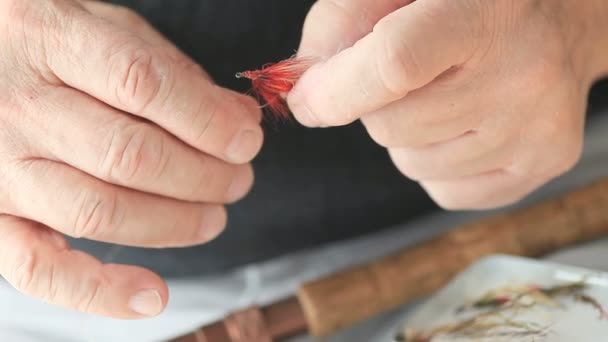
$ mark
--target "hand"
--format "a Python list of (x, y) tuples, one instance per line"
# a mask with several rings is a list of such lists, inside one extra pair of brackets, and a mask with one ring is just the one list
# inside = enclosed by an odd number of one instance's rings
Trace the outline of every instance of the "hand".
[(70, 249), (61, 233), (75, 237), (141, 247), (178, 247), (203, 243), (217, 236), (225, 226), (226, 214), (223, 204), (236, 201), (247, 193), (254, 180), (250, 162), (262, 145), (261, 114), (254, 100), (220, 88), (193, 62), (163, 38), (138, 16), (123, 8), (97, 2), (64, 0), (42, 1), (0, 0), (0, 227), (0, 274), (20, 291), (55, 304), (91, 313), (122, 318), (139, 318), (159, 314), (167, 303), (167, 286), (157, 275), (145, 269), (123, 265), (104, 265), (89, 255)]
[(324, 60), (304, 74), (288, 97), (290, 106), (299, 121), (307, 126), (338, 126), (360, 119), (373, 139), (386, 148), (395, 164), (403, 174), (421, 183), (438, 204), (448, 209), (479, 209), (506, 205), (518, 200), (542, 184), (571, 168), (577, 161), (581, 152), (587, 93), (593, 81), (606, 71), (607, 53), (598, 51), (606, 36), (605, 23), (597, 14), (608, 15), (607, 6), (600, 1), (501, 1), (395, 0), (365, 1), (319, 0), (310, 12), (305, 25), (300, 54), (319, 56)]

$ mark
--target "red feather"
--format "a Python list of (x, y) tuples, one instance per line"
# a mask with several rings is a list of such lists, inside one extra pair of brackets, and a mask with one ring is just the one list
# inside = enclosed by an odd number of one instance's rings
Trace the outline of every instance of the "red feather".
[(236, 78), (246, 78), (251, 80), (252, 84), (252, 91), (260, 100), (264, 102), (264, 107), (268, 108), (268, 112), (274, 119), (284, 120), (288, 119), (290, 111), (286, 102), (287, 94), (291, 91), (295, 84), (302, 75), (314, 62), (313, 58), (294, 57), (274, 64), (265, 65), (259, 70), (255, 70), (240, 72), (236, 74)]

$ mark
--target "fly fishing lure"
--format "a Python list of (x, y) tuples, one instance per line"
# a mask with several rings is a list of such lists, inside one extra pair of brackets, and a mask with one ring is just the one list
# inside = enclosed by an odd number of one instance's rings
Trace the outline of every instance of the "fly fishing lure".
[(477, 313), (460, 321), (436, 327), (430, 330), (424, 331), (407, 328), (394, 339), (399, 342), (430, 342), (448, 340), (453, 341), (457, 340), (496, 341), (505, 339), (509, 341), (526, 339), (535, 341), (547, 336), (551, 331), (550, 325), (543, 325), (533, 322), (527, 322), (515, 318), (534, 308), (551, 307), (564, 308), (559, 300), (565, 298), (571, 298), (598, 311), (600, 320), (608, 320), (608, 311), (595, 299), (582, 292), (587, 288), (582, 282), (550, 287), (543, 287), (536, 285), (529, 285), (521, 287), (508, 287), (489, 292), (480, 298), (457, 309), (456, 313), (460, 315), (465, 313), (478, 311)]
[(305, 71), (314, 64), (315, 59), (306, 57), (295, 57), (295, 56), (277, 63), (264, 65), (261, 69), (245, 71), (236, 73), (236, 78), (245, 78), (251, 80), (252, 85), (251, 91), (260, 101), (264, 102), (263, 107), (268, 109), (267, 111), (271, 118), (281, 120), (285, 120), (289, 118), (289, 109), (286, 100), (288, 94)]
[(551, 333), (551, 327), (538, 324), (531, 322), (521, 322), (514, 319), (508, 315), (504, 315), (497, 311), (490, 311), (456, 323), (439, 327), (430, 331), (424, 331), (408, 330), (396, 337), (395, 341), (400, 342), (423, 342), (446, 341), (490, 341), (494, 342), (501, 341), (521, 341), (525, 339), (527, 341), (533, 341), (545, 337)]

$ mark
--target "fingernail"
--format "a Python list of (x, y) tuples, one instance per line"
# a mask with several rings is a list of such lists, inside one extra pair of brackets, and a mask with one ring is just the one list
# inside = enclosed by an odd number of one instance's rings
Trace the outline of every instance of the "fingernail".
[(251, 177), (252, 170), (249, 168), (245, 171), (240, 171), (236, 174), (226, 192), (226, 202), (230, 203), (234, 202), (242, 198), (247, 192), (251, 186), (252, 175)]
[(129, 301), (129, 307), (135, 312), (141, 315), (146, 316), (155, 316), (159, 314), (162, 310), (162, 299), (158, 291), (154, 290), (143, 290), (131, 297)]
[(261, 131), (255, 131), (251, 129), (245, 129), (236, 134), (233, 138), (226, 151), (226, 155), (230, 162), (239, 164), (248, 162), (255, 157), (261, 148), (263, 137)]

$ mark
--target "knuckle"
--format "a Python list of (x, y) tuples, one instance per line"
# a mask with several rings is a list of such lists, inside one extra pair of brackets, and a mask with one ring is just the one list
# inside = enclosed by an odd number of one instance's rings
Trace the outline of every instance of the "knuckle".
[(74, 208), (72, 216), (72, 228), (71, 235), (76, 238), (89, 238), (94, 239), (102, 236), (115, 229), (120, 221), (117, 193), (113, 192), (105, 193), (84, 188), (74, 202)]
[(44, 282), (40, 285), (40, 289), (43, 293), (42, 297), (45, 301), (53, 303), (59, 299), (60, 287), (63, 285), (57, 282), (56, 275), (56, 271), (53, 263), (49, 263), (49, 268), (43, 278)]
[(192, 138), (196, 146), (204, 146), (207, 142), (208, 133), (213, 129), (214, 123), (219, 117), (222, 112), (220, 101), (213, 99), (200, 98), (197, 108), (193, 113), (191, 126)]
[(65, 39), (64, 29), (68, 21), (74, 19), (79, 9), (79, 5), (71, 1), (52, 0), (36, 3), (29, 1), (9, 1), (3, 0), (0, 5), (0, 23), (6, 25), (5, 29), (0, 29), (0, 32), (7, 34), (9, 38), (6, 42), (12, 47), (24, 55), (19, 57), (19, 62), (40, 68), (45, 72), (45, 76), (50, 76), (45, 64), (52, 52), (58, 48)]
[(42, 276), (39, 271), (37, 255), (35, 250), (29, 248), (22, 251), (17, 258), (9, 274), (9, 280), (15, 288), (24, 293), (34, 295), (39, 292), (37, 285), (37, 277)]
[(155, 132), (151, 132), (148, 127), (138, 124), (129, 124), (125, 125), (117, 125), (111, 129), (104, 143), (106, 147), (100, 161), (101, 174), (108, 179), (122, 183), (137, 182), (143, 179), (150, 177), (158, 176), (167, 165), (169, 155), (166, 153), (165, 144), (163, 137)]
[(57, 282), (56, 270), (53, 263), (44, 263), (45, 267), (39, 258), (34, 248), (26, 248), (17, 258), (9, 278), (15, 288), (24, 293), (52, 303), (58, 300), (61, 289), (61, 284)]
[(101, 298), (103, 291), (103, 289), (108, 287), (108, 280), (101, 276), (94, 276), (89, 279), (86, 282), (83, 287), (77, 287), (71, 297), (74, 302), (73, 305), (76, 310), (86, 313), (93, 313), (97, 312), (97, 305), (101, 302), (103, 302)]
[(107, 83), (111, 90), (115, 92), (115, 96), (118, 102), (123, 108), (127, 108), (135, 114), (144, 114), (146, 108), (157, 99), (160, 91), (163, 80), (167, 78), (169, 73), (165, 70), (161, 69), (160, 64), (150, 52), (142, 48), (124, 47), (125, 44), (116, 44), (120, 47), (115, 52), (111, 53), (109, 60), (110, 66), (110, 81)]
[(392, 37), (393, 33), (389, 31), (385, 33), (383, 31), (383, 25), (379, 24), (375, 30), (383, 37), (383, 53), (378, 54), (374, 65), (375, 71), (378, 76), (380, 84), (378, 86), (394, 96), (395, 98), (399, 98), (408, 92), (412, 84), (418, 83), (422, 77), (423, 73), (422, 67), (415, 51), (407, 42)]

